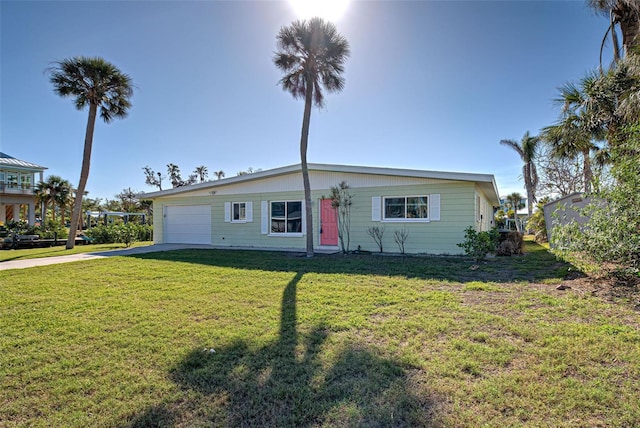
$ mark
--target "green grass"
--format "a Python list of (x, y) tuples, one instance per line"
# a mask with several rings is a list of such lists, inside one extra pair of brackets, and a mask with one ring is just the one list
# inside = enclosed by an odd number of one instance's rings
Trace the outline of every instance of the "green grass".
[[(18, 249), (14, 250), (10, 249), (4, 249), (0, 250), (0, 262), (5, 261), (30, 259), (52, 257), (92, 252), (113, 250), (126, 248), (124, 244), (99, 244), (77, 245), (72, 250), (66, 250), (65, 245), (42, 248)], [(134, 242), (132, 247), (151, 245), (152, 241)]]
[(554, 290), (558, 275), (569, 268), (531, 242), (527, 256), (493, 259), (476, 267), (464, 258), (321, 255), (309, 260), (294, 254), (239, 251), (191, 250), (146, 254), (0, 272), (0, 425), (45, 427), (242, 426), (456, 426), (533, 426), (564, 427), (640, 425), (640, 332), (640, 315), (628, 306), (611, 304), (587, 294)]

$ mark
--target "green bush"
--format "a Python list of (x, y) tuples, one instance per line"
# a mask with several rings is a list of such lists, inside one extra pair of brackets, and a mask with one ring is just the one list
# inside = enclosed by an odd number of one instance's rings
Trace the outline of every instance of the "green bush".
[(611, 148), (611, 173), (616, 183), (608, 189), (604, 189), (592, 195), (593, 202), (583, 209), (581, 214), (589, 219), (583, 225), (573, 221), (566, 225), (554, 226), (552, 237), (554, 251), (561, 256), (575, 263), (583, 263), (585, 268), (594, 263), (597, 270), (618, 274), (638, 276), (640, 272), (640, 191), (640, 124), (626, 130), (625, 134)]
[(490, 252), (494, 252), (498, 243), (499, 235), (497, 228), (493, 228), (489, 231), (485, 231), (477, 232), (471, 225), (465, 229), (465, 241), (457, 244), (457, 246), (463, 248), (466, 255), (473, 258), (478, 261), (483, 260)]
[(57, 236), (58, 239), (66, 239), (68, 236), (68, 229), (63, 226), (61, 222), (55, 222), (48, 220), (45, 227), (31, 225), (24, 221), (7, 221), (6, 227), (8, 234), (15, 233), (21, 235), (37, 235), (42, 239), (53, 239)]
[(124, 243), (128, 248), (133, 242), (140, 241), (144, 241), (152, 239), (152, 226), (135, 224), (133, 223), (115, 223), (117, 224), (105, 225), (101, 225), (85, 230), (85, 235), (92, 239), (94, 243)]

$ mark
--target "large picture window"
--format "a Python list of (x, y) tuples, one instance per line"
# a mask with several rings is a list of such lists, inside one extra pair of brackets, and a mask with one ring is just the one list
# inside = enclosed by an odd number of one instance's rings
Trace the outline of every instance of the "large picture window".
[(429, 221), (428, 196), (423, 196), (393, 197), (385, 197), (383, 206), (384, 220), (395, 221)]
[(302, 233), (302, 201), (278, 201), (276, 202), (271, 202), (271, 234), (285, 234)]

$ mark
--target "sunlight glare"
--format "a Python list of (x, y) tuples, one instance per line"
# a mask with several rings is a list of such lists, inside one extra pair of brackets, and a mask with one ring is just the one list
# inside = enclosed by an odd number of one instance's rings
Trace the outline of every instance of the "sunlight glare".
[(317, 16), (329, 21), (335, 21), (341, 18), (344, 14), (349, 4), (349, 0), (289, 0), (290, 3), (297, 17), (303, 19), (308, 19)]

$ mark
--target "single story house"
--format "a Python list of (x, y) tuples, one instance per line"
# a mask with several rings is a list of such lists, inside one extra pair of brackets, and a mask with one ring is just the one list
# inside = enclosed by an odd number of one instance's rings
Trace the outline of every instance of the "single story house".
[(377, 245), (367, 231), (372, 227), (384, 228), (383, 245), (385, 252), (399, 252), (394, 239), (394, 230), (405, 230), (408, 234), (405, 244), (406, 253), (461, 254), (461, 249), (456, 244), (463, 241), (465, 228), (471, 226), (480, 231), (493, 227), (494, 209), (500, 202), (494, 175), (356, 166), (317, 164), (308, 164), (311, 188), (312, 207), (305, 207), (301, 166), (297, 164), (254, 173), (139, 195), (139, 197), (153, 201), (154, 243), (193, 243), (224, 247), (306, 250), (306, 210), (311, 209), (313, 217), (314, 247), (320, 250), (338, 250), (339, 242), (336, 215), (330, 200), (331, 188), (344, 181), (350, 186), (349, 192), (352, 196), (350, 249), (378, 251)]

